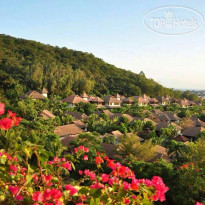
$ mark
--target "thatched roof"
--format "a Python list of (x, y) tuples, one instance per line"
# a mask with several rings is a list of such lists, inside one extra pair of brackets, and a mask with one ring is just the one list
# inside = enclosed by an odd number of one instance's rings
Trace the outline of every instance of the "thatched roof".
[(65, 114), (71, 115), (74, 119), (79, 120), (85, 120), (87, 117), (87, 115), (83, 113), (75, 112), (65, 112)]
[(88, 94), (87, 96), (86, 92), (83, 92), (81, 96), (83, 98), (88, 98)]
[(76, 121), (71, 122), (82, 129), (84, 129), (88, 126), (86, 124), (79, 120), (74, 120)]
[(48, 92), (49, 91), (45, 88), (44, 87), (41, 91), (42, 94), (47, 94)]
[(109, 133), (112, 135), (117, 139), (121, 136), (123, 136), (123, 134), (118, 130), (116, 130)]
[(143, 93), (142, 98), (149, 100), (151, 98), (145, 94), (144, 95)]
[(113, 144), (103, 143), (101, 145), (104, 149), (106, 154), (109, 158), (113, 159), (114, 157), (117, 153), (116, 145)]
[(196, 127), (203, 127), (205, 124), (204, 122), (199, 119), (196, 115), (194, 115), (189, 119), (191, 119)]
[(117, 92), (115, 95), (116, 98), (121, 98), (121, 97)]
[(167, 122), (160, 122), (156, 124), (156, 131), (159, 131), (163, 128), (167, 128), (169, 125), (169, 123)]
[(88, 98), (88, 101), (94, 103), (103, 103), (104, 102), (100, 97), (96, 97), (92, 96)]
[(148, 104), (149, 102), (149, 100), (147, 99), (142, 98), (144, 97), (138, 96), (133, 96), (134, 101), (135, 100), (139, 102), (137, 103), (144, 104)]
[(104, 102), (109, 103), (120, 103), (123, 101), (119, 100), (113, 96), (104, 96)]
[(81, 128), (74, 124), (68, 124), (70, 125), (65, 125), (56, 127), (54, 131), (54, 133), (60, 136), (60, 137), (71, 135), (76, 135), (81, 133), (84, 132)]
[(178, 135), (180, 136), (175, 137), (174, 140), (180, 142), (187, 142), (188, 140), (189, 139), (184, 136)]
[(78, 135), (71, 135), (73, 136), (68, 136), (62, 139), (61, 141), (62, 145), (66, 146), (67, 147), (71, 144), (69, 143), (76, 139)]
[(122, 99), (123, 103), (133, 103), (133, 100), (130, 98), (126, 98)]
[(160, 114), (158, 117), (159, 120), (161, 121), (165, 121), (166, 122), (170, 121), (170, 118), (165, 114)]
[(156, 104), (160, 102), (155, 98), (150, 98), (149, 101), (151, 104)]
[(175, 113), (166, 111), (165, 113), (170, 120), (171, 121), (178, 121), (179, 119), (179, 118)]
[(156, 127), (157, 124), (158, 123), (149, 118), (144, 118), (144, 122), (145, 122), (149, 121), (153, 123), (153, 125), (155, 125)]
[(169, 103), (170, 101), (164, 97), (158, 96), (157, 99), (160, 103)]
[(102, 112), (107, 115), (110, 117), (108, 118), (113, 118), (114, 117), (114, 113), (113, 113), (108, 110), (103, 110)]
[[(137, 137), (139, 141), (140, 142), (144, 142), (146, 140), (138, 136)], [(131, 136), (135, 134), (132, 133), (127, 133), (126, 136)]]
[(28, 97), (31, 97), (33, 99), (42, 99), (46, 98), (46, 97), (34, 90), (31, 90), (26, 93), (19, 96), (20, 98), (24, 99)]
[(182, 106), (189, 106), (190, 105), (190, 101), (185, 98), (184, 99), (179, 101), (178, 103)]
[(178, 130), (176, 131), (180, 131), (184, 128), (183, 127), (173, 122), (171, 122), (171, 126), (172, 125)]
[(130, 115), (128, 114), (124, 114), (121, 116), (128, 118), (128, 119), (130, 122), (133, 121), (134, 118)]
[(183, 135), (187, 137), (196, 137), (199, 133), (200, 135), (200, 132), (205, 130), (204, 128), (200, 127), (188, 127), (182, 132), (182, 136)]
[(155, 148), (155, 156), (148, 162), (154, 162), (159, 159), (161, 159), (161, 158), (168, 162), (172, 161), (171, 160), (168, 155), (165, 147), (159, 146), (161, 145), (156, 145)]
[(79, 96), (77, 95), (72, 95), (62, 100), (62, 102), (65, 102), (75, 104), (82, 102), (82, 103), (86, 103), (88, 102)]
[(156, 115), (163, 114), (163, 111), (159, 110), (160, 109), (156, 109), (151, 112)]
[(38, 116), (43, 117), (43, 119), (47, 119), (54, 118), (57, 117), (51, 113), (51, 112), (47, 110), (42, 110), (44, 111), (40, 112)]

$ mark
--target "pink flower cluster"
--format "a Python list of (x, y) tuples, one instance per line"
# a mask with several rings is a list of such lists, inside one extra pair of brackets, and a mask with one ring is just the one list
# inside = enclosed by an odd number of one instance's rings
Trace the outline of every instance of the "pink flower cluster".
[[(77, 205), (86, 204), (86, 200), (90, 200), (95, 191), (93, 193), (92, 189), (103, 189), (106, 194), (106, 197), (112, 199), (119, 195), (119, 191), (125, 190), (124, 195), (119, 199), (120, 203), (127, 204), (132, 204), (137, 199), (142, 200), (144, 196), (150, 201), (165, 201), (165, 194), (168, 190), (163, 181), (160, 177), (154, 176), (151, 180), (145, 179), (136, 179), (133, 171), (127, 167), (110, 159), (102, 153), (97, 153), (95, 161), (99, 172), (103, 162), (111, 170), (109, 174), (105, 173), (99, 174), (98, 172), (90, 171), (89, 169), (79, 170), (79, 174), (84, 176), (82, 181), (78, 185), (78, 189), (70, 184), (65, 185), (61, 172), (62, 168), (66, 169), (70, 171), (72, 170), (71, 162), (67, 161), (66, 158), (62, 158), (54, 157), (52, 161), (45, 163), (47, 168), (47, 164), (51, 165), (54, 169), (52, 174), (46, 174), (51, 169), (36, 169), (34, 173), (27, 169), (21, 166), (16, 157), (12, 157), (8, 153), (0, 152), (0, 164), (5, 172), (10, 174), (10, 178), (6, 179), (2, 179), (4, 184), (1, 188), (3, 192), (8, 193), (5, 200), (9, 200), (16, 204), (22, 204), (23, 200), (28, 201), (29, 204), (38, 205), (61, 205), (68, 202), (76, 203)], [(17, 117), (15, 113), (8, 111), (8, 118), (4, 121), (0, 120), (0, 128), (5, 130), (18, 125), (21, 119)], [(88, 160), (88, 155), (84, 154), (89, 152), (88, 147), (80, 146), (74, 150), (74, 151), (78, 157), (83, 155), (83, 160)], [(0, 115), (4, 114), (5, 112), (4, 104), (0, 103)], [(26, 176), (33, 177), (33, 181), (26, 186), (27, 179)], [(80, 185), (85, 180), (89, 180), (90, 186)], [(82, 194), (80, 190), (86, 187), (86, 193)], [(105, 204), (101, 198), (100, 204)], [(110, 189), (114, 185), (116, 189)], [(53, 182), (58, 178), (58, 182)], [(196, 205), (201, 205), (198, 201)], [(148, 189), (151, 190), (144, 194)], [(29, 190), (32, 186), (32, 191)]]
[(85, 177), (86, 176), (91, 180), (96, 180), (96, 176), (95, 172), (91, 171), (87, 169), (86, 170), (85, 169), (83, 173), (83, 171), (79, 170), (79, 174), (82, 175), (84, 173)]
[(89, 148), (82, 146), (77, 147), (79, 148), (74, 148), (74, 152), (76, 153), (80, 151), (86, 153), (87, 153), (89, 152)]
[[(136, 179), (135, 176), (134, 172), (129, 168), (120, 164), (119, 162), (115, 163), (114, 160), (110, 160), (107, 156), (103, 158), (107, 161), (107, 166), (112, 170), (110, 174), (105, 174), (104, 172), (101, 176), (101, 178), (99, 182), (94, 172), (87, 169), (83, 171), (80, 170), (79, 173), (80, 175), (84, 175), (83, 174), (87, 177), (92, 181), (93, 181), (91, 185), (90, 184), (90, 188), (95, 189), (105, 189), (107, 185), (108, 187), (114, 185), (118, 187), (118, 189), (128, 190), (133, 191), (139, 191), (140, 187), (145, 186), (149, 188), (153, 187), (155, 191), (156, 190), (154, 194), (150, 196), (150, 200), (155, 201), (160, 200), (161, 202), (165, 200), (165, 194), (169, 189), (170, 188), (166, 187), (161, 177), (155, 176), (150, 180), (146, 179)], [(103, 160), (101, 156), (97, 156), (96, 159), (96, 164), (98, 165), (103, 162)], [(130, 203), (130, 199), (126, 198), (124, 202), (125, 204), (129, 204)], [(131, 184), (123, 180), (127, 179), (131, 180)], [(138, 196), (133, 195), (133, 199)]]
[[(23, 119), (21, 118), (16, 116), (16, 114), (10, 111), (8, 111), (8, 117), (6, 117), (2, 119), (0, 119), (0, 129), (6, 130), (10, 129), (13, 125), (16, 126), (18, 126), (20, 121)], [(0, 103), (0, 115), (3, 115), (5, 112), (5, 105), (2, 103)]]
[(24, 199), (22, 195), (18, 194), (19, 195), (15, 195), (18, 193), (19, 189), (19, 187), (15, 186), (9, 186), (8, 190), (12, 193), (13, 196), (15, 196), (15, 200), (20, 201), (22, 201)]
[(18, 161), (17, 157), (13, 157), (7, 153), (5, 152), (0, 152), (0, 156), (1, 158), (4, 154), (5, 155), (8, 161), (12, 161), (15, 162), (13, 161), (17, 162)]
[(69, 184), (65, 186), (65, 189), (70, 191), (68, 192), (72, 195), (76, 194), (78, 190), (71, 185)]
[[(89, 148), (88, 147), (80, 146), (78, 148), (74, 148), (74, 152), (77, 154), (81, 154), (88, 153), (89, 152)], [(84, 161), (88, 161), (88, 155), (84, 155), (83, 158)]]
[(72, 166), (70, 162), (68, 160), (67, 162), (65, 158), (62, 158), (54, 157), (53, 160), (48, 162), (48, 164), (58, 166), (56, 167), (60, 167), (60, 166), (70, 171), (72, 170)]
[(37, 204), (42, 203), (46, 205), (50, 205), (54, 204), (57, 205), (62, 205), (62, 201), (58, 200), (62, 197), (62, 192), (59, 190), (52, 188), (54, 189), (46, 189), (42, 192), (40, 191), (34, 192), (32, 196), (32, 200), (37, 203), (32, 204), (35, 205), (39, 205)]
[(197, 202), (196, 205), (205, 205), (203, 203)]

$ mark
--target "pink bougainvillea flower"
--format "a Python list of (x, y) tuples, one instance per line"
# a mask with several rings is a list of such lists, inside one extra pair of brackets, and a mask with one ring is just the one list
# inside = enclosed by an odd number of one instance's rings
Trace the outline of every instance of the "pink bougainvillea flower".
[(83, 158), (86, 162), (88, 159), (88, 155), (84, 155)]
[(52, 186), (52, 183), (50, 182), (53, 178), (54, 177), (50, 174), (51, 175), (43, 175), (43, 178), (46, 183), (47, 186)]
[(124, 198), (124, 204), (130, 204), (131, 201), (127, 198)]
[(203, 203), (197, 202), (196, 205), (205, 205)]
[(33, 201), (42, 202), (43, 202), (43, 194), (39, 191), (35, 192), (34, 191), (32, 198)]
[(61, 165), (63, 168), (67, 168), (66, 169), (71, 171), (72, 170), (72, 166), (71, 165), (68, 161), (66, 162)]
[(107, 174), (102, 174), (101, 177), (101, 181), (104, 183), (108, 181), (109, 179), (109, 175)]
[(125, 190), (129, 190), (130, 188), (130, 184), (128, 182), (124, 181), (123, 184), (123, 189)]
[(154, 176), (151, 181), (152, 181), (153, 185), (153, 186), (156, 190), (154, 197), (153, 195), (153, 200), (155, 201), (160, 200), (161, 202), (165, 201), (165, 194), (169, 189), (170, 188), (166, 187), (161, 177), (157, 176)]
[(87, 154), (89, 152), (89, 148), (85, 147), (84, 150)]
[(90, 177), (90, 180), (96, 180), (96, 175), (93, 171), (89, 171), (87, 168), (85, 171), (84, 169), (84, 174), (89, 177)]
[(16, 117), (16, 113), (11, 112), (13, 111), (8, 111), (9, 118), (10, 117)]
[(69, 184), (65, 186), (65, 189), (71, 191), (69, 192), (71, 195), (75, 195), (73, 194), (77, 193), (78, 190), (71, 185), (70, 186)]
[(12, 119), (14, 126), (18, 126), (20, 122), (22, 119), (21, 117), (14, 117), (16, 118), (12, 118)]
[(33, 178), (34, 183), (37, 183), (38, 181), (38, 177), (36, 173), (35, 175), (34, 173)]
[(61, 160), (57, 157), (54, 157), (53, 160), (54, 163), (59, 163), (60, 161)]
[(19, 188), (15, 186), (9, 186), (8, 190), (14, 195), (16, 195), (19, 190)]
[(96, 156), (95, 162), (96, 164), (100, 164), (104, 162), (102, 158), (100, 156)]
[(51, 195), (54, 200), (57, 200), (61, 198), (62, 194), (60, 190), (55, 189), (51, 189)]
[(19, 201), (23, 201), (24, 199), (22, 195), (18, 195), (14, 198)]
[(2, 103), (0, 103), (0, 115), (3, 115), (5, 112), (5, 105)]
[(0, 120), (0, 128), (6, 130), (10, 129), (12, 126), (12, 120), (9, 118), (4, 118)]
[(131, 184), (131, 188), (132, 190), (137, 191), (139, 188), (139, 184), (138, 180), (134, 179), (133, 179)]
[(14, 172), (17, 172), (18, 171), (18, 167), (13, 165), (10, 165), (9, 168), (11, 170)]
[(43, 201), (48, 201), (53, 199), (54, 200), (59, 200), (57, 199), (61, 198), (62, 194), (60, 190), (54, 189), (46, 189), (43, 194)]
[(116, 163), (115, 165), (114, 160), (109, 160), (108, 163), (108, 167), (112, 168), (110, 169), (115, 169), (116, 167)]
[(104, 185), (97, 182), (96, 182), (90, 186), (90, 188), (95, 189), (99, 189), (104, 188)]

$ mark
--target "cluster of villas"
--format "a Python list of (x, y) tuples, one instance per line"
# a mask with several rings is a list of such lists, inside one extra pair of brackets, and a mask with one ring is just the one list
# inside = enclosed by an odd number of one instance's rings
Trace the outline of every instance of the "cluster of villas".
[[(141, 96), (137, 96), (127, 97), (119, 95), (118, 93), (114, 96), (104, 96), (104, 98), (97, 97), (92, 95), (87, 95), (84, 91), (82, 95), (74, 95), (76, 94), (71, 95), (64, 99), (62, 99), (62, 102), (66, 102), (68, 105), (68, 107), (72, 107), (79, 103), (88, 103), (96, 104), (98, 108), (102, 107), (109, 108), (118, 108), (122, 106), (120, 105), (126, 104), (130, 105), (136, 102), (137, 102), (139, 106), (144, 106), (148, 105), (157, 106), (162, 105), (177, 104), (185, 108), (196, 105), (202, 105), (202, 103), (200, 102), (194, 102), (189, 100), (185, 98), (183, 99), (179, 99), (173, 98), (167, 95), (163, 96), (159, 96), (155, 98), (152, 98), (144, 94)], [(48, 93), (47, 89), (43, 88), (40, 93), (36, 91), (32, 90), (20, 96), (20, 98), (23, 98), (30, 97), (34, 99), (42, 99), (47, 97)]]
[[(172, 139), (176, 141), (184, 143), (186, 145), (195, 140), (202, 131), (205, 131), (205, 123), (197, 118), (196, 116), (192, 116), (189, 120), (190, 120), (186, 126), (182, 126), (180, 122), (182, 119), (178, 117), (175, 113), (166, 111), (164, 112), (160, 110), (156, 109), (151, 112), (148, 118), (134, 117), (129, 114), (117, 113), (113, 113), (108, 109), (100, 111), (96, 111), (95, 114), (99, 116), (103, 113), (108, 116), (110, 120), (120, 117), (124, 116), (129, 120), (129, 124), (136, 120), (140, 120), (144, 122), (150, 121), (156, 126), (155, 133), (159, 136), (162, 128), (167, 128), (172, 124), (177, 130), (177, 136)], [(63, 145), (69, 147), (70, 142), (77, 138), (79, 134), (87, 132), (87, 127), (86, 120), (88, 116), (84, 113), (72, 112), (68, 112), (65, 114), (71, 115), (74, 120), (70, 124), (56, 127), (54, 133), (58, 135)], [(114, 130), (109, 133), (103, 134), (105, 135), (99, 136), (103, 139), (106, 137), (112, 137), (116, 140), (114, 144), (102, 143), (102, 147), (103, 147), (107, 155), (112, 159), (116, 153), (116, 147), (119, 142), (120, 137), (125, 135), (118, 130)], [(162, 158), (169, 163), (172, 159), (172, 158), (167, 152), (166, 148), (157, 144), (155, 152), (155, 155), (151, 161), (152, 162)], [(47, 110), (43, 110), (39, 115), (45, 119), (54, 118), (55, 116)], [(142, 144), (146, 139), (138, 137), (139, 140)], [(127, 133), (127, 135), (131, 135), (133, 133)], [(149, 130), (144, 131), (149, 133)]]
[[(190, 141), (194, 141), (201, 132), (205, 130), (205, 123), (197, 118), (196, 116), (192, 116), (189, 120), (188, 124), (182, 127), (181, 123), (182, 119), (177, 116), (174, 112), (162, 111), (158, 109), (153, 110), (150, 114), (149, 112), (149, 118), (135, 117), (129, 114), (117, 113), (113, 113), (108, 109), (103, 109), (95, 112), (95, 114), (99, 116), (103, 113), (111, 120), (115, 118), (124, 116), (129, 120), (129, 124), (136, 120), (140, 120), (144, 122), (150, 121), (154, 124), (156, 128), (155, 132), (159, 135), (162, 128), (167, 128), (171, 125), (175, 126), (177, 130), (177, 135), (174, 140), (185, 143), (187, 145)], [(144, 94), (144, 95), (139, 97), (135, 96), (130, 98), (126, 98), (117, 94), (114, 96), (105, 96), (103, 100), (99, 97), (89, 96), (85, 93), (80, 96), (76, 95), (72, 95), (62, 100), (62, 102), (67, 102), (69, 107), (75, 106), (76, 103), (88, 103), (86, 102), (94, 103), (98, 105), (98, 107), (113, 108), (120, 107), (123, 103), (128, 104), (132, 104), (135, 100), (140, 106), (149, 105), (166, 105), (172, 103), (177, 103), (184, 107), (189, 106), (195, 105), (195, 103), (187, 100), (188, 99), (178, 100), (174, 99), (168, 96), (155, 98), (151, 98)], [(63, 145), (69, 147), (70, 142), (74, 140), (79, 134), (87, 132), (87, 127), (86, 120), (88, 116), (84, 113), (72, 112), (67, 112), (66, 115), (71, 115), (74, 119), (72, 123), (65, 125), (56, 127), (54, 133), (58, 135)], [(124, 135), (118, 130), (113, 130), (113, 131), (100, 137), (103, 138), (113, 136), (115, 140), (115, 144), (103, 143), (102, 142), (102, 146), (110, 158), (113, 158), (116, 153), (116, 145), (119, 141), (119, 137)], [(40, 93), (36, 91), (30, 91), (20, 96), (22, 98), (30, 97), (33, 99), (43, 99), (47, 97), (48, 92), (44, 87)], [(156, 154), (152, 160), (153, 161), (163, 157), (168, 163), (171, 159), (167, 152), (166, 148), (158, 145), (156, 147)], [(38, 116), (47, 119), (53, 118), (57, 117), (47, 110), (43, 110)], [(140, 138), (139, 136), (139, 141), (143, 143), (147, 139)]]

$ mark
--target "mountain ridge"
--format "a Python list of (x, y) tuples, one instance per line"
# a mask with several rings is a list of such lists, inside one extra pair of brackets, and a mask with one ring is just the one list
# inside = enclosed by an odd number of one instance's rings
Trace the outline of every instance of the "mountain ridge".
[(84, 91), (90, 94), (99, 95), (105, 95), (118, 93), (127, 96), (133, 96), (140, 95), (144, 93), (154, 97), (159, 95), (160, 96), (167, 94), (180, 99), (182, 92), (167, 88), (161, 85), (152, 79), (147, 79), (143, 72), (139, 74), (117, 67), (106, 62), (100, 58), (96, 57), (91, 53), (84, 52), (66, 48), (64, 47), (61, 48), (54, 46), (31, 40), (26, 40), (21, 38), (17, 38), (3, 34), (0, 34), (0, 68), (1, 74), (0, 79), (3, 85), (0, 86), (1, 91), (7, 96), (15, 90), (16, 94), (27, 91), (31, 89), (35, 90), (39, 90), (43, 87), (45, 87), (49, 90), (50, 94), (63, 96), (64, 97), (72, 93), (80, 94)]

